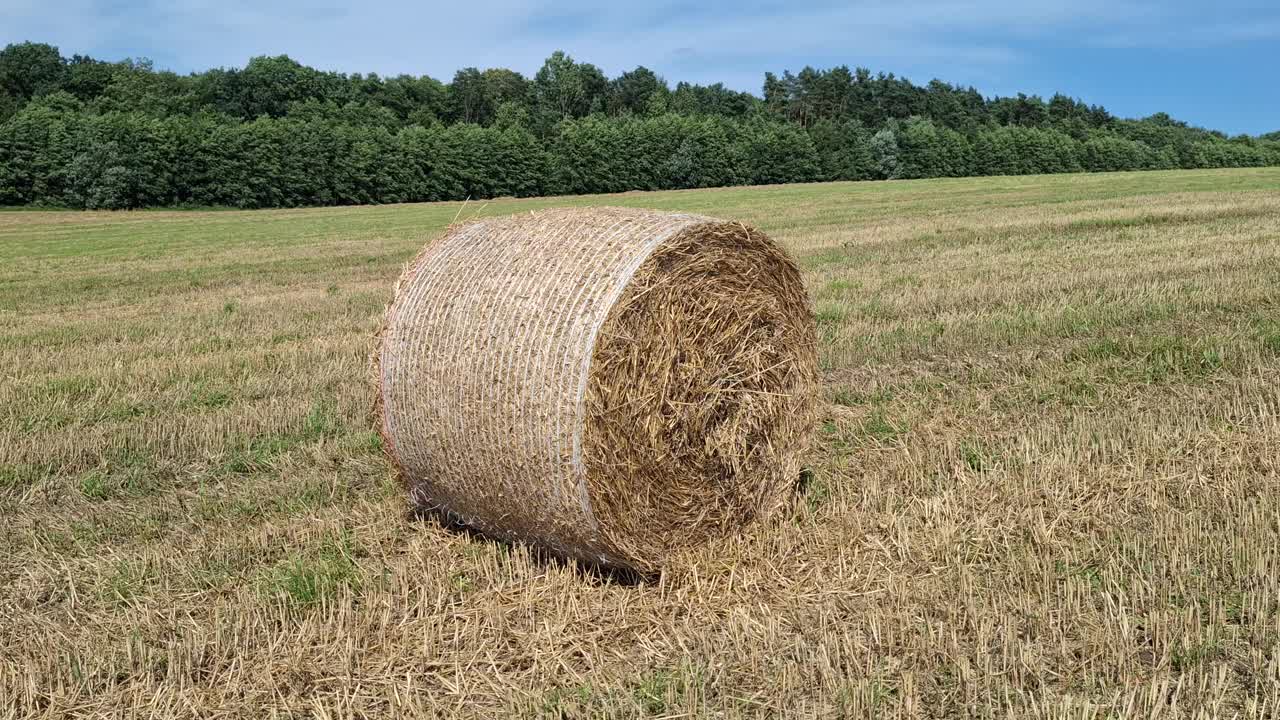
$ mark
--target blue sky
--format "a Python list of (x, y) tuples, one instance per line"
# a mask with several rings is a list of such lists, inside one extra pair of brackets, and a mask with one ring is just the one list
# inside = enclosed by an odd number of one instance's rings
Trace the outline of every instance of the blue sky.
[(147, 56), (159, 67), (184, 72), (216, 66), (242, 66), (252, 55), (284, 53), (317, 68), (356, 72), (428, 74), (447, 81), (460, 66), (509, 67), (531, 75), (550, 52), (560, 49), (613, 75), (641, 64), (656, 70), (669, 81), (722, 82), (759, 94), (764, 72), (844, 64), (894, 72), (922, 84), (933, 78), (974, 86), (987, 95), (1064, 92), (1131, 118), (1162, 110), (1192, 123), (1232, 133), (1280, 131), (1280, 2), (1223, 0), (1212, 4), (1126, 0), (953, 0), (789, 3), (752, 0), (612, 4), (583, 0), (555, 4), (493, 0), (445, 3), (230, 0), (4, 0), (0, 4), (0, 44), (29, 39), (57, 44), (66, 56), (77, 52), (104, 59)]

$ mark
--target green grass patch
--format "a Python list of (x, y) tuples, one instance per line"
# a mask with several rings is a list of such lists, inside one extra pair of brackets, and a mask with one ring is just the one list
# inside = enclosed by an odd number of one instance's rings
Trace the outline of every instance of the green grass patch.
[[(1099, 390), (1095, 380), (1085, 374), (1075, 374), (1065, 377), (1056, 377), (1048, 379), (1046, 384), (1033, 388), (1033, 400), (1039, 405), (1055, 403), (1068, 407), (1088, 405), (1097, 401), (1099, 397)], [(1012, 405), (1010, 409), (1015, 409), (1017, 405)]]
[(538, 709), (538, 716), (560, 720), (567, 718), (588, 717), (588, 710), (596, 701), (595, 692), (590, 682), (571, 688), (553, 688), (546, 692)]
[(191, 392), (187, 400), (187, 406), (206, 409), (215, 409), (225, 407), (232, 403), (232, 394), (227, 389), (207, 386), (202, 383)]
[(93, 470), (81, 476), (78, 484), (81, 492), (87, 499), (94, 500), (103, 500), (108, 498), (111, 494), (107, 475), (101, 471)]
[(100, 381), (94, 377), (78, 375), (53, 378), (46, 381), (38, 392), (51, 399), (55, 397), (61, 397), (71, 401), (84, 401), (99, 389)]
[(631, 685), (631, 694), (646, 717), (657, 717), (677, 713), (688, 701), (697, 699), (704, 684), (701, 669), (688, 661), (678, 667), (667, 669), (659, 669), (641, 677)]
[(901, 315), (898, 310), (878, 298), (872, 298), (863, 302), (858, 308), (858, 316), (866, 319), (886, 321), (899, 319)]
[(465, 572), (459, 571), (451, 574), (449, 582), (450, 586), (457, 597), (464, 597), (473, 592), (476, 588), (476, 581), (469, 575)]
[(992, 322), (996, 331), (995, 336), (1009, 342), (1014, 342), (1037, 336), (1043, 332), (1044, 326), (1044, 319), (1039, 315), (1027, 310), (1019, 309), (1007, 314), (998, 317)]
[(361, 577), (355, 560), (356, 546), (353, 535), (345, 530), (333, 536), (327, 537), (317, 546), (301, 553), (295, 553), (276, 565), (268, 574), (264, 588), (270, 596), (283, 598), (291, 605), (308, 606), (317, 604), (334, 597), (344, 589), (359, 591), (361, 584)]
[(146, 415), (148, 411), (148, 407), (141, 403), (129, 401), (116, 401), (108, 405), (101, 415), (103, 419), (111, 421), (122, 421), (129, 420)]
[(1201, 642), (1192, 642), (1178, 645), (1170, 654), (1170, 665), (1175, 672), (1185, 672), (1215, 661), (1223, 657), (1224, 649), (1220, 640), (1215, 639)]
[(887, 444), (891, 443), (906, 431), (906, 427), (890, 420), (881, 409), (876, 409), (862, 423), (862, 433), (880, 444)]
[(1090, 341), (1068, 351), (1064, 357), (1070, 363), (1091, 363), (1111, 367), (1123, 379), (1153, 384), (1179, 379), (1197, 379), (1211, 375), (1227, 367), (1230, 356), (1223, 341), (1212, 337), (1148, 336), (1149, 337), (1103, 338)]
[(810, 471), (810, 478), (805, 484), (804, 492), (805, 502), (810, 512), (816, 512), (828, 503), (832, 494), (831, 487), (825, 479), (814, 474)]
[(851, 388), (837, 388), (833, 394), (833, 402), (838, 405), (848, 407), (868, 405), (885, 405), (895, 397), (895, 391), (889, 388), (882, 387), (871, 391), (862, 391)]
[(104, 598), (117, 605), (127, 605), (143, 593), (152, 578), (152, 572), (145, 562), (134, 559), (130, 560), (119, 560), (114, 566), (112, 573), (107, 577), (103, 593)]
[(961, 459), (967, 468), (973, 472), (980, 473), (990, 470), (995, 466), (995, 454), (983, 447), (982, 443), (975, 441), (966, 441), (959, 444), (959, 452)]
[(258, 436), (249, 440), (247, 446), (229, 452), (221, 468), (227, 473), (245, 475), (274, 469), (276, 459), (300, 443), (299, 437), (295, 434), (275, 434)]
[(896, 275), (885, 283), (885, 288), (919, 288), (923, 286), (923, 281), (918, 275), (912, 274)]
[(332, 437), (338, 434), (341, 425), (341, 421), (337, 414), (335, 402), (329, 397), (316, 399), (304, 421), (302, 435), (302, 440), (315, 440)]
[(101, 466), (81, 474), (77, 479), (76, 483), (82, 495), (88, 500), (99, 501), (119, 497), (140, 497), (154, 493), (164, 486), (164, 481), (172, 476), (156, 467), (152, 459), (144, 457), (139, 459), (136, 453), (118, 453), (107, 458)]
[(190, 352), (195, 355), (202, 355), (229, 352), (233, 350), (237, 347), (237, 341), (230, 337), (223, 337), (214, 335), (210, 335), (202, 338), (190, 346)]
[(353, 453), (376, 454), (381, 454), (384, 448), (382, 436), (377, 432), (372, 430), (349, 432), (342, 436), (341, 445), (343, 449)]
[(844, 264), (849, 260), (850, 256), (847, 250), (839, 248), (818, 252), (801, 258), (801, 265), (806, 268), (815, 269), (830, 265)]
[(77, 419), (66, 412), (42, 406), (37, 412), (24, 415), (17, 423), (22, 433), (35, 433), (56, 430), (73, 425)]
[[(336, 410), (336, 403), (330, 398), (319, 398), (313, 404), (297, 431), (257, 436), (242, 442), (241, 447), (228, 452), (221, 469), (226, 473), (242, 475), (274, 470), (279, 457), (300, 445), (338, 437), (343, 423)], [(366, 433), (359, 433), (357, 442), (367, 447), (374, 447), (375, 441)], [(380, 437), (375, 443), (380, 450), (381, 443)]]
[(826, 290), (831, 293), (841, 294), (860, 289), (863, 284), (859, 281), (853, 281), (841, 278), (833, 280), (826, 285)]
[(1118, 340), (1111, 338), (1102, 338), (1087, 343), (1068, 352), (1067, 357), (1068, 361), (1097, 361), (1124, 355), (1127, 347)]
[(1162, 382), (1174, 376), (1198, 377), (1216, 372), (1224, 367), (1224, 356), (1222, 348), (1206, 342), (1179, 337), (1157, 338), (1148, 346), (1144, 356), (1146, 379), (1150, 382)]
[(833, 420), (827, 420), (820, 426), (820, 433), (824, 440), (840, 455), (859, 446), (867, 445), (878, 446), (890, 444), (907, 431), (906, 426), (889, 418), (882, 408), (876, 407), (854, 428), (843, 426)]
[(824, 334), (834, 333), (844, 321), (847, 315), (847, 311), (842, 307), (834, 305), (827, 305), (818, 309), (815, 314), (815, 320), (820, 332)]
[(1280, 355), (1280, 323), (1259, 323), (1258, 328), (1258, 335), (1262, 346), (1265, 351), (1275, 355)]

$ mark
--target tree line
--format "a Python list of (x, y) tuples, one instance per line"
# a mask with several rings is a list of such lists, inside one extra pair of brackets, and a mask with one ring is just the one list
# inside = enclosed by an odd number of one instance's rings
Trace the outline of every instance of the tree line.
[(644, 66), (610, 79), (597, 67), (556, 51), (531, 79), (508, 69), (460, 69), (448, 84), (423, 75), (390, 77), (318, 71), (283, 56), (252, 58), (245, 67), (178, 75), (141, 60), (106, 62), (79, 55), (67, 58), (47, 44), (19, 43), (0, 50), (0, 204), (112, 208), (179, 206), (277, 207), (400, 202), (708, 187), (747, 184), (1155, 169), (1280, 165), (1280, 134), (1235, 137), (1191, 126), (1161, 113), (1138, 120), (1116, 118), (1103, 108), (1061, 95), (986, 98), (976, 91), (935, 80), (922, 87), (894, 75), (842, 68), (765, 74), (762, 97), (714, 85), (677, 84), (674, 88)]

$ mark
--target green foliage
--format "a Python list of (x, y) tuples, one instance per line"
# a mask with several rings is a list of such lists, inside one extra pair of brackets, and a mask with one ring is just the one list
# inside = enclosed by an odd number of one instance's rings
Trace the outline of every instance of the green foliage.
[(963, 135), (946, 127), (939, 128), (929, 119), (916, 117), (904, 122), (896, 136), (898, 148), (898, 178), (918, 178), (943, 176), (958, 177), (971, 174), (971, 145)]
[(608, 83), (603, 73), (593, 65), (586, 63), (578, 63), (570, 56), (557, 49), (544, 63), (533, 79), (532, 90), (535, 113), (545, 123), (552, 123), (565, 118), (580, 118), (590, 113), (603, 110), (603, 100)]
[(1085, 169), (1096, 172), (1143, 169), (1156, 167), (1157, 161), (1155, 152), (1146, 143), (1115, 136), (1097, 136), (1083, 143), (1081, 155)]
[(870, 179), (877, 176), (876, 156), (872, 152), (871, 135), (858, 120), (837, 121), (825, 118), (815, 123), (810, 132), (819, 159), (821, 179), (828, 181)]
[(499, 110), (505, 103), (523, 107), (527, 105), (530, 88), (529, 82), (520, 74), (507, 69), (491, 69), (483, 71), (470, 67), (458, 71), (447, 89), (447, 108), (448, 118), (455, 122), (491, 125), (496, 118)]
[(665, 188), (697, 188), (733, 185), (741, 182), (741, 149), (730, 135), (736, 131), (736, 126), (728, 120), (709, 116), (695, 117), (667, 114), (657, 116), (647, 121), (661, 126), (679, 141), (670, 155), (661, 162)]
[(817, 151), (809, 134), (795, 125), (762, 121), (753, 121), (743, 128), (741, 144), (744, 152), (742, 178), (750, 184), (808, 182), (818, 180), (820, 173)]
[(626, 72), (611, 81), (607, 107), (611, 115), (630, 113), (637, 115), (647, 114), (656, 97), (668, 95), (669, 91), (664, 81), (647, 68), (640, 66), (634, 70)]
[(7, 45), (0, 53), (0, 91), (14, 98), (25, 100), (60, 88), (66, 79), (66, 62), (55, 47), (41, 43), (24, 42)]
[(1235, 138), (1189, 126), (1161, 113), (1139, 120), (1123, 120), (1067, 96), (993, 98), (936, 80), (921, 88), (902, 78), (848, 67), (765, 75), (763, 98), (726, 88), (680, 83), (673, 89), (648, 68), (638, 67), (610, 80), (597, 67), (554, 52), (531, 80), (506, 68), (463, 68), (447, 85), (429, 77), (349, 75), (312, 69), (284, 56), (252, 58), (244, 68), (216, 69), (185, 76), (154, 69), (148, 60), (105, 62), (81, 56), (65, 59), (50, 45), (20, 42), (0, 50), (0, 205), (37, 205), (113, 209), (171, 206), (292, 207), (707, 187), (741, 184), (1266, 165), (1280, 164), (1280, 135)]
[(879, 179), (896, 179), (900, 177), (900, 170), (899, 147), (895, 131), (889, 126), (875, 133), (871, 140), (871, 152), (874, 164), (875, 177)]
[(973, 148), (973, 174), (988, 175), (1016, 175), (1076, 172), (1082, 170), (1080, 146), (1071, 136), (1053, 129), (1029, 128), (1017, 126), (1007, 126), (982, 130), (975, 136)]

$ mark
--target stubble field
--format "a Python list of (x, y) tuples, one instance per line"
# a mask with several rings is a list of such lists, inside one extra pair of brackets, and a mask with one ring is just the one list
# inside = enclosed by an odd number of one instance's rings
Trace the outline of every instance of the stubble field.
[[(477, 717), (1275, 717), (1280, 715), (1280, 168), (768, 187), (578, 198), (260, 212), (0, 213), (0, 717), (120, 716)], [(801, 263), (820, 324), (824, 403), (811, 479), (784, 516), (682, 558), (654, 583), (627, 585), (410, 516), (372, 430), (366, 356), (400, 266), (453, 219), (588, 202), (687, 210), (750, 222), (778, 239)]]

